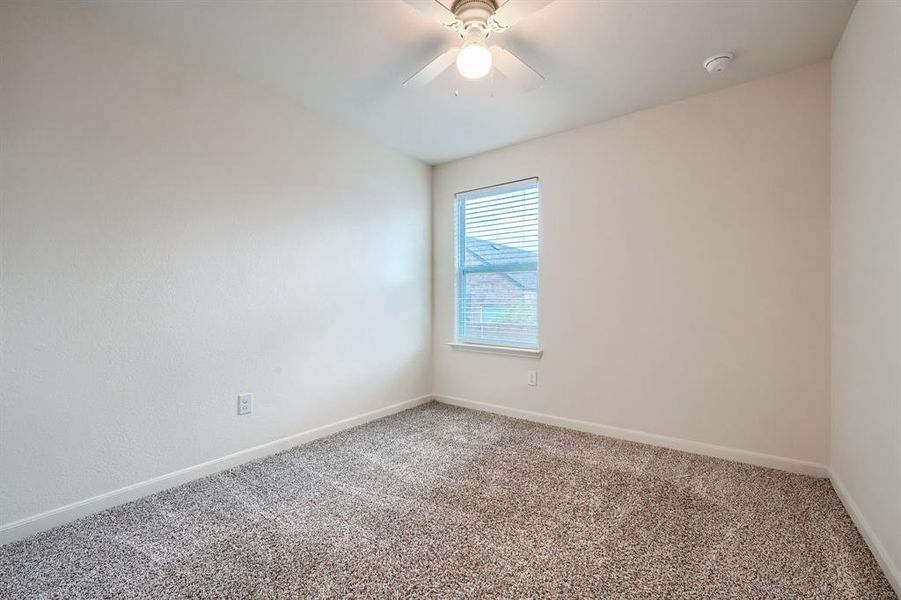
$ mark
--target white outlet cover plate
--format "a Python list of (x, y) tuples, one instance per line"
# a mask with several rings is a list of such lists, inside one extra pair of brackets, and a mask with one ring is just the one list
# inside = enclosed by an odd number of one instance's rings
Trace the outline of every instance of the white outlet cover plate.
[(243, 415), (252, 413), (253, 409), (253, 396), (250, 392), (245, 394), (238, 394), (238, 415)]

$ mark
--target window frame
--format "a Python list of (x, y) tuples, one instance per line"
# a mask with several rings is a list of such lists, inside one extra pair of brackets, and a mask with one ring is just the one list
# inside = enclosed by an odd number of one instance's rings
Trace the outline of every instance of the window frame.
[[(541, 235), (541, 197), (540, 182), (538, 176), (534, 176), (455, 193), (454, 203), (455, 276), (454, 297), (454, 341), (449, 344), (455, 349), (496, 352), (515, 356), (540, 357), (543, 352), (540, 345), (540, 295)], [(502, 193), (504, 188), (522, 186), (532, 182), (537, 193), (538, 209), (538, 243), (537, 260), (534, 264), (528, 263), (510, 263), (494, 266), (490, 265), (466, 266), (465, 225), (465, 207), (467, 200), (472, 199), (472, 194), (483, 191), (497, 191)], [(534, 343), (471, 338), (462, 336), (465, 305), (466, 275), (472, 273), (500, 273), (535, 272), (535, 300), (536, 312), (535, 339)]]

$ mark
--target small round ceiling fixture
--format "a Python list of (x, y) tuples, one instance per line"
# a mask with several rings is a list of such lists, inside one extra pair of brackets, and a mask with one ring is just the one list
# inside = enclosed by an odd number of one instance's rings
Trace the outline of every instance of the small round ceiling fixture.
[(703, 63), (704, 68), (710, 73), (716, 73), (723, 72), (734, 59), (734, 54), (727, 52), (725, 53), (719, 53), (707, 58)]

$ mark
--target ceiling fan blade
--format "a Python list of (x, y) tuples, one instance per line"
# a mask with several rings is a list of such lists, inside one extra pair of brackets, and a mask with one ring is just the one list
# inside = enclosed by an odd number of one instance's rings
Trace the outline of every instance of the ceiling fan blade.
[(447, 8), (438, 0), (405, 0), (406, 3), (415, 8), (432, 20), (437, 22), (445, 27), (452, 29), (459, 23), (454, 13)]
[(439, 75), (446, 69), (453, 64), (459, 52), (459, 48), (453, 48), (440, 55), (403, 83), (403, 87), (412, 88), (425, 86)]
[(555, 0), (507, 0), (504, 4), (500, 6), (494, 14), (492, 18), (501, 30), (512, 26), (522, 19), (535, 12), (543, 8)]
[(525, 91), (531, 91), (541, 86), (544, 80), (543, 76), (510, 52), (498, 46), (493, 46), (491, 49), (493, 66), (509, 79), (519, 86)]

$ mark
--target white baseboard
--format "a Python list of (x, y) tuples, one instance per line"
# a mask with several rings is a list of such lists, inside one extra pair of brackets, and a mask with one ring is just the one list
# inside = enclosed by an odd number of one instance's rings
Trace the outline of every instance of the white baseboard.
[(871, 527), (846, 487), (835, 471), (830, 467), (829, 475), (834, 489), (851, 517), (862, 537), (869, 547), (896, 594), (901, 599), (901, 566), (894, 563), (889, 553)]
[(449, 396), (435, 395), (437, 401), (462, 407), (484, 411), (570, 429), (697, 454), (807, 475), (825, 478), (829, 476), (828, 467), (817, 463), (710, 444), (584, 421)]
[(0, 525), (0, 544), (5, 544), (126, 502), (158, 492), (219, 471), (351, 428), (416, 406), (432, 400), (431, 394), (412, 399), (272, 441), (215, 459), (88, 498), (28, 517)]

